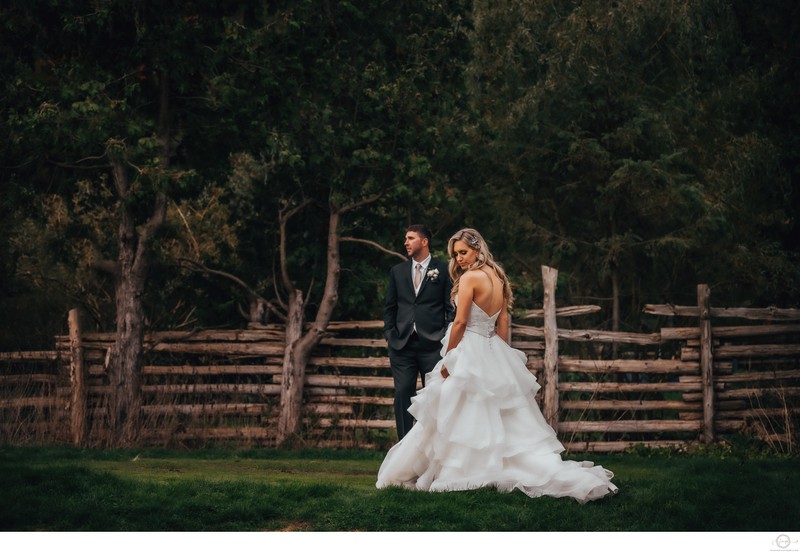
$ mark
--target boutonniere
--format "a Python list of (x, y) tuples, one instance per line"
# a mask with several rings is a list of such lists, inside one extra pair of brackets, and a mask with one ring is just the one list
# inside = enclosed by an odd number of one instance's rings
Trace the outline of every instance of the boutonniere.
[(438, 278), (439, 274), (439, 270), (435, 268), (434, 268), (427, 271), (427, 278), (432, 281), (436, 281)]

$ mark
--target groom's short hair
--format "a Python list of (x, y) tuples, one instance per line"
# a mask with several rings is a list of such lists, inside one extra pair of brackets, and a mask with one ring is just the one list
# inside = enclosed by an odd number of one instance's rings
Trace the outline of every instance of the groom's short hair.
[(432, 238), (432, 234), (430, 230), (427, 226), (420, 224), (415, 224), (408, 227), (406, 232), (414, 232), (420, 235), (421, 238), (427, 239), (430, 245)]

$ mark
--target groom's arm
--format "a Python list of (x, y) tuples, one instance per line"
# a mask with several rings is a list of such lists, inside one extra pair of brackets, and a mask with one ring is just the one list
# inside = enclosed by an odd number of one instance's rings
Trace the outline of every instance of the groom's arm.
[(388, 342), (389, 334), (396, 328), (397, 310), (398, 312), (397, 299), (397, 288), (394, 274), (394, 270), (390, 271), (389, 280), (385, 301), (384, 312), (384, 336)]
[(446, 275), (445, 280), (444, 300), (445, 302), (445, 320), (446, 324), (452, 323), (455, 318), (455, 308), (451, 299), (451, 295), (453, 284), (449, 276), (446, 264), (444, 274)]

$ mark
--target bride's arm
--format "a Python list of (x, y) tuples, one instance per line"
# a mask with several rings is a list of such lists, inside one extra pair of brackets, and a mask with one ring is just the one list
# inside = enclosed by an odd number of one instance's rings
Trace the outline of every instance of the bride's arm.
[(509, 330), (510, 324), (510, 319), (507, 308), (503, 308), (498, 318), (496, 325), (495, 330), (498, 336), (508, 343), (510, 334)]
[(458, 298), (458, 306), (455, 317), (453, 322), (446, 352), (448, 352), (458, 346), (464, 335), (468, 322), (475, 289), (475, 281), (474, 276), (471, 272), (467, 272), (462, 275), (459, 283)]
[[(450, 335), (446, 351), (446, 353), (457, 347), (463, 338), (466, 328), (474, 295), (475, 281), (474, 276), (468, 272), (461, 276), (459, 283), (458, 298), (458, 306), (455, 317), (450, 330)], [(445, 379), (449, 374), (446, 366), (442, 365), (441, 372)]]

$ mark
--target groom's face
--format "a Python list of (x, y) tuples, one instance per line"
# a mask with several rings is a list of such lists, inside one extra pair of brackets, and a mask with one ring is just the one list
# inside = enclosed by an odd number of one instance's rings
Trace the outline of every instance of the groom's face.
[[(409, 230), (406, 234), (404, 243), (408, 256), (417, 259), (423, 254), (427, 254), (428, 242), (426, 238), (422, 238), (418, 233)], [(427, 257), (425, 255), (421, 257)]]

